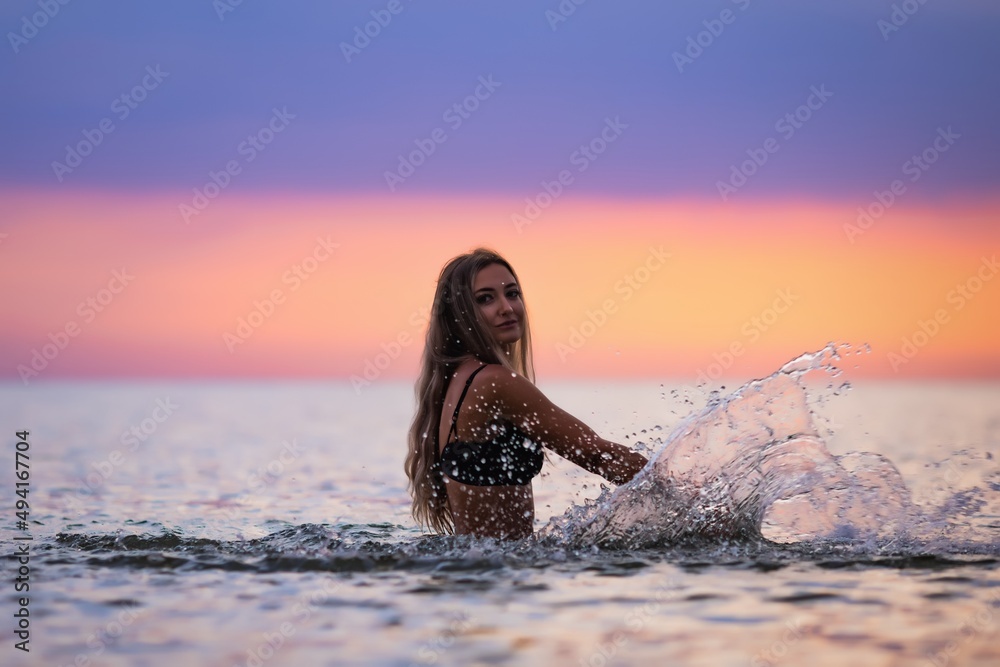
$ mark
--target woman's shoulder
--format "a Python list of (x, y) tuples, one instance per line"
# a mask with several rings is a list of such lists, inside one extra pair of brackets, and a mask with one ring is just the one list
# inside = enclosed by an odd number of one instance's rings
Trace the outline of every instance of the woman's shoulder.
[(506, 386), (528, 381), (527, 379), (498, 363), (484, 363), (476, 373), (476, 379), (497, 383)]
[(523, 376), (498, 363), (488, 363), (479, 368), (474, 379), (472, 388), (484, 395), (507, 400), (525, 400), (537, 391), (533, 383)]

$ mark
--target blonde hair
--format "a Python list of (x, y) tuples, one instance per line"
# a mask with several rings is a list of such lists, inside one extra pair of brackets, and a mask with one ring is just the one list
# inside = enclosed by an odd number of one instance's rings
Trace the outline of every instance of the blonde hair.
[(437, 460), (440, 421), (447, 384), (460, 363), (470, 355), (485, 363), (500, 364), (534, 383), (530, 331), (526, 309), (524, 319), (523, 335), (520, 340), (509, 344), (499, 343), (489, 334), (473, 296), (473, 283), (479, 271), (489, 265), (498, 264), (504, 266), (521, 286), (511, 265), (497, 253), (489, 249), (477, 248), (471, 252), (454, 258), (445, 265), (438, 279), (422, 358), (420, 374), (415, 387), (416, 411), (408, 433), (408, 451), (404, 465), (412, 498), (412, 517), (421, 525), (440, 533), (454, 533), (454, 522), (447, 499), (445, 482)]

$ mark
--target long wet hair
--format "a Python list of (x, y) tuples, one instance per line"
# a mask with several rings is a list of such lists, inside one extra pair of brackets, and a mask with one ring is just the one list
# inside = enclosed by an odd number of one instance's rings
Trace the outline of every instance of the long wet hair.
[(438, 280), (422, 358), (421, 371), (415, 387), (416, 411), (408, 435), (408, 451), (405, 462), (412, 502), (412, 516), (419, 524), (439, 533), (454, 533), (454, 522), (447, 499), (445, 482), (437, 458), (441, 412), (448, 383), (461, 362), (470, 355), (485, 363), (500, 364), (534, 383), (530, 331), (526, 306), (521, 340), (508, 344), (499, 343), (491, 336), (475, 302), (473, 291), (474, 280), (481, 269), (493, 264), (503, 265), (521, 286), (513, 267), (497, 253), (489, 249), (477, 248), (448, 262), (442, 270)]

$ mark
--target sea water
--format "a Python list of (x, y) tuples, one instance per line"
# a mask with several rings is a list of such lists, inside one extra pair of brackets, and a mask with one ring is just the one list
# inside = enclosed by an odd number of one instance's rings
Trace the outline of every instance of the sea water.
[[(763, 379), (715, 390), (667, 382), (538, 383), (551, 398), (604, 436), (645, 452), (652, 462), (631, 484), (616, 488), (552, 455), (535, 483), (536, 536), (514, 543), (427, 535), (413, 525), (402, 464), (413, 403), (411, 384), (383, 381), (357, 391), (347, 382), (42, 382), (1, 388), (0, 415), (5, 444), (0, 485), (7, 509), (0, 521), (6, 558), (0, 653), (3, 665), (595, 665), (1000, 665), (1000, 465), (1000, 383), (883, 383), (846, 380), (835, 368), (850, 365), (832, 348), (799, 359)], [(26, 430), (30, 462), (28, 527), (19, 530), (15, 508), (15, 432)], [(25, 596), (30, 614), (28, 653), (17, 649), (17, 613)], [(29, 591), (15, 592), (19, 548), (29, 543)]]

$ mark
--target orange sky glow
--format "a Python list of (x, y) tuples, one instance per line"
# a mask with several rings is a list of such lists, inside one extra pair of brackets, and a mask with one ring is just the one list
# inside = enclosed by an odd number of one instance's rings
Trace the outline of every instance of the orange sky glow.
[(834, 341), (871, 346), (872, 353), (856, 357), (860, 375), (903, 379), (923, 377), (1000, 378), (999, 202), (922, 206), (899, 203), (865, 229), (854, 227), (858, 204), (779, 200), (734, 204), (699, 201), (565, 198), (519, 229), (511, 219), (525, 204), (510, 197), (262, 196), (225, 192), (186, 224), (177, 209), (186, 196), (84, 191), (48, 196), (43, 192), (5, 191), (0, 255), (6, 305), (0, 347), (4, 377), (15, 381), (67, 377), (326, 377), (413, 378), (437, 273), (449, 258), (482, 244), (508, 257), (520, 276), (531, 318), (537, 374), (541, 377), (747, 377), (769, 373), (786, 360)]

